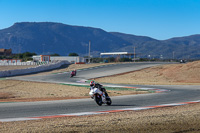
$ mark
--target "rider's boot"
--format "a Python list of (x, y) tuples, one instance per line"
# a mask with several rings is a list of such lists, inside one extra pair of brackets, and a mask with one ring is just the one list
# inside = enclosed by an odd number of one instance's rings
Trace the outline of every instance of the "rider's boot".
[(108, 92), (105, 92), (105, 96), (106, 98), (110, 98), (107, 93)]

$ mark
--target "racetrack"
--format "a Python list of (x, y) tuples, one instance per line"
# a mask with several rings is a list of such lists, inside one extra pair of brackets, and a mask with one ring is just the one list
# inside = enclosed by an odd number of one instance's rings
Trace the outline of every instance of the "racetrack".
[(79, 81), (83, 79), (91, 79), (99, 77), (107, 76), (121, 73), (138, 70), (145, 68), (163, 64), (170, 64), (170, 63), (156, 62), (154, 63), (148, 62), (146, 63), (132, 63), (114, 64), (106, 65), (83, 69), (81, 70), (77, 70), (78, 75), (76, 77), (72, 78), (70, 78), (70, 73), (68, 72), (58, 73), (46, 75), (37, 76), (21, 77), (14, 77), (10, 79), (14, 79), (21, 80), (30, 81), (49, 82), (54, 83), (63, 83), (70, 82), (75, 83), (73, 82)]
[[(143, 88), (150, 88), (165, 89), (170, 90), (165, 92), (153, 94), (148, 94), (129, 96), (124, 96), (112, 97), (113, 102), (112, 106), (102, 106), (100, 107), (95, 104), (93, 100), (89, 99), (64, 100), (59, 101), (37, 102), (33, 102), (11, 103), (0, 103), (0, 119), (14, 118), (25, 117), (31, 117), (51, 115), (64, 114), (84, 112), (99, 111), (119, 109), (126, 108), (141, 107), (155, 105), (174, 103), (180, 102), (193, 101), (199, 100), (200, 98), (199, 96), (200, 86), (136, 86)], [(161, 63), (129, 63), (131, 64), (126, 64), (107, 66), (84, 70), (78, 71), (78, 75), (74, 78), (69, 78), (69, 73), (52, 74), (43, 76), (15, 77), (13, 79), (28, 80), (32, 81), (55, 82), (63, 83), (70, 82), (74, 82), (78, 80), (110, 75), (123, 72), (131, 71), (160, 64)]]

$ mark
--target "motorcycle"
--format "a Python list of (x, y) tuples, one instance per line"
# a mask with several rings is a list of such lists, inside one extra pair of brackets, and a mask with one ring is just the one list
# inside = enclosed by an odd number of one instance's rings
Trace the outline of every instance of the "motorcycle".
[(76, 71), (72, 71), (70, 75), (70, 78), (74, 76), (76, 76)]
[(112, 102), (110, 97), (105, 97), (105, 95), (103, 95), (103, 92), (97, 88), (94, 88), (90, 90), (89, 95), (90, 95), (92, 99), (94, 99), (95, 102), (100, 106), (103, 104), (111, 105)]

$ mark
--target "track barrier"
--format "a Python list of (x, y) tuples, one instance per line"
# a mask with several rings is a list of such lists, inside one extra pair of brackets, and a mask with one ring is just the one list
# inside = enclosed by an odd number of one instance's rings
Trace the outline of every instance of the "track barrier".
[(35, 73), (39, 72), (44, 71), (55, 69), (61, 67), (61, 66), (67, 64), (71, 64), (67, 61), (62, 61), (55, 63), (47, 64), (43, 65), (45, 64), (39, 66), (27, 68), (26, 69), (22, 69), (10, 70), (0, 71), (0, 77), (6, 77), (20, 75), (26, 74)]

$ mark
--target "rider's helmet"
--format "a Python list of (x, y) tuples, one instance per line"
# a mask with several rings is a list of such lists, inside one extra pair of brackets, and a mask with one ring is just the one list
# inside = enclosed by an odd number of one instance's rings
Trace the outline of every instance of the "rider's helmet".
[(91, 88), (93, 86), (95, 86), (95, 82), (93, 81), (91, 81), (90, 84)]

